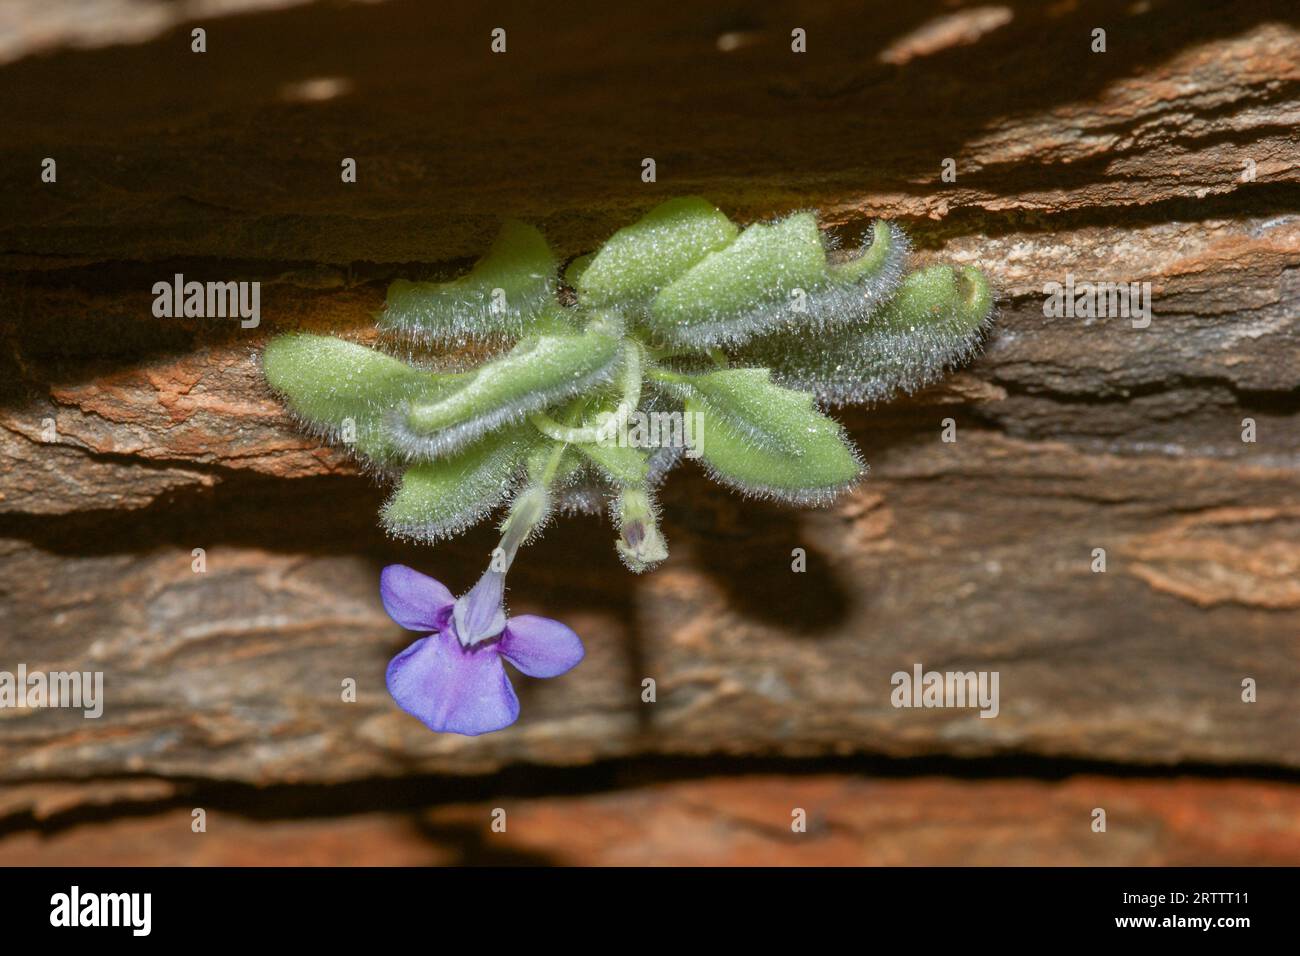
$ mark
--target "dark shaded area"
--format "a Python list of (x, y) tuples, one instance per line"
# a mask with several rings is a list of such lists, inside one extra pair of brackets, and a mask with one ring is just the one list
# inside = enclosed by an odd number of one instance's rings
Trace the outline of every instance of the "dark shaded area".
[[(246, 784), (167, 778), (181, 790), (171, 798), (121, 802), (106, 806), (84, 805), (37, 820), (29, 811), (0, 818), (0, 837), (31, 830), (47, 835), (85, 824), (153, 815), (169, 809), (200, 806), (262, 821), (341, 817), (378, 811), (415, 813), (431, 807), (496, 799), (581, 796), (659, 783), (704, 779), (711, 777), (848, 775), (880, 779), (943, 777), (965, 780), (1025, 779), (1056, 783), (1082, 774), (1129, 780), (1168, 780), (1189, 777), (1217, 780), (1257, 780), (1300, 785), (1300, 771), (1268, 765), (1183, 764), (1168, 766), (1140, 766), (1022, 754), (1009, 754), (993, 758), (967, 759), (945, 757), (895, 758), (866, 755), (816, 758), (766, 757), (644, 757), (631, 760), (604, 761), (580, 768), (518, 765), (482, 777), (410, 776), (394, 779), (370, 779), (330, 785), (278, 785), (264, 788)], [(428, 830), (441, 841), (450, 835), (478, 863), (492, 863), (492, 848), (482, 843), (483, 827), (457, 832)]]
[[(725, 592), (731, 609), (757, 622), (779, 620), (780, 626), (802, 636), (814, 637), (835, 631), (846, 620), (852, 587), (844, 578), (832, 555), (806, 529), (806, 511), (789, 506), (750, 499), (737, 506), (734, 491), (711, 486), (692, 465), (681, 470), (694, 473), (687, 477), (678, 471), (665, 490), (665, 531), (673, 545), (684, 544), (690, 549), (692, 564)], [(795, 549), (802, 549), (802, 571), (794, 574)]]
[[(546, 210), (560, 245), (589, 243), (601, 230), (577, 210), (617, 195), (638, 206), (687, 189), (707, 189), (716, 201), (762, 209), (773, 173), (789, 175), (787, 189), (851, 182), (855, 191), (930, 192), (942, 157), (960, 156), (973, 185), (1007, 196), (1101, 179), (1108, 163), (1146, 150), (1144, 140), (1080, 164), (984, 166), (962, 152), (994, 119), (1084, 100), (1197, 44), (1235, 35), (1261, 22), (1296, 20), (1294, 3), (1100, 1), (1075, 5), (1014, 2), (1011, 21), (968, 44), (951, 44), (897, 66), (877, 60), (885, 46), (953, 7), (939, 2), (888, 4), (795, 3), (664, 18), (653, 8), (586, 3), (567, 5), (564, 16), (526, 4), (497, 4), (484, 11), (401, 1), (376, 5), (314, 6), (248, 14), (209, 23), (209, 53), (191, 54), (187, 26), (143, 44), (44, 54), (0, 67), (0, 111), (9, 121), (10, 145), (0, 150), (0, 184), (11, 198), (0, 222), (0, 250), (43, 254), (82, 251), (95, 257), (156, 259), (160, 250), (204, 246), (212, 233), (236, 259), (239, 246), (280, 262), (296, 244), (308, 260), (345, 262), (384, 258), (448, 221), (486, 224), (496, 213)], [(345, 78), (351, 88), (322, 103), (285, 102), (284, 86), (321, 76)], [(465, 182), (527, 183), (528, 196), (501, 189), (501, 209), (470, 208)], [(63, 163), (57, 193), (41, 185), (34, 171), (40, 156), (53, 154)], [(355, 188), (339, 190), (338, 156), (356, 157), (361, 173)], [(1272, 134), (1265, 127), (1216, 135), (1243, 146)], [(493, 57), (487, 32), (498, 24), (508, 29), (508, 53)], [(642, 184), (638, 164), (646, 154), (658, 159), (660, 183)], [(1258, 92), (1260, 106), (1295, 94), (1289, 83)], [(747, 41), (732, 52), (719, 52), (719, 35), (740, 31)], [(809, 53), (790, 53), (790, 29), (807, 30)], [(1091, 53), (1089, 39), (1095, 27), (1107, 29), (1107, 52)], [(1174, 129), (1167, 144), (1182, 149), (1204, 148), (1204, 138), (1181, 142)]]

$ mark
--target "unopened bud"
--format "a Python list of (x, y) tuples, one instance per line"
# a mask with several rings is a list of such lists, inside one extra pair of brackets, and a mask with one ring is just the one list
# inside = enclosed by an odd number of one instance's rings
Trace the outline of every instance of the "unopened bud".
[(630, 570), (640, 573), (666, 559), (668, 553), (665, 540), (659, 530), (655, 505), (647, 491), (639, 489), (625, 489), (619, 495), (616, 512), (621, 536), (616, 543), (619, 554)]

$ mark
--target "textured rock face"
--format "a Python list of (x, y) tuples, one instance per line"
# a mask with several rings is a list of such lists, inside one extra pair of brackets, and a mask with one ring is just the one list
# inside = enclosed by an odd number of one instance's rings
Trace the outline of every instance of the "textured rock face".
[[(517, 762), (566, 766), (655, 755), (1033, 755), (1121, 762), (1299, 769), (1300, 465), (1300, 37), (1285, 5), (1017, 5), (954, 13), (941, 4), (882, 7), (868, 29), (843, 29), (860, 15), (834, 4), (742, 18), (664, 10), (556, 18), (522, 9), (508, 15), (509, 53), (492, 59), (480, 20), (455, 12), (430, 35), (427, 8), (403, 3), (263, 10), (208, 23), (209, 53), (189, 53), (189, 24), (126, 29), (127, 45), (0, 57), (0, 106), (9, 134), (0, 152), (0, 602), (0, 668), (103, 670), (109, 703), (99, 721), (58, 710), (0, 710), (0, 779), (11, 785), (121, 777), (333, 784), (413, 773), (484, 774)], [(793, 511), (737, 500), (685, 469), (663, 496), (673, 559), (655, 575), (630, 581), (612, 553), (612, 530), (583, 519), (554, 527), (513, 571), (512, 608), (560, 617), (585, 636), (589, 659), (562, 680), (522, 683), (523, 722), (487, 739), (435, 737), (394, 709), (383, 688), (383, 665), (408, 639), (382, 612), (374, 584), (384, 563), (414, 563), (463, 588), (493, 542), (485, 528), (432, 551), (393, 544), (374, 525), (384, 493), (336, 451), (298, 433), (261, 381), (256, 357), (269, 335), (300, 328), (367, 340), (390, 278), (453, 273), (482, 249), (500, 213), (531, 219), (574, 256), (661, 198), (701, 192), (741, 219), (816, 207), (836, 235), (855, 237), (878, 215), (901, 220), (918, 244), (917, 259), (979, 264), (999, 288), (1000, 320), (983, 356), (942, 385), (902, 402), (842, 415), (873, 469), (868, 482), (827, 512)], [(151, 287), (174, 275), (262, 282), (261, 324), (153, 318)], [(934, 669), (1001, 673), (1001, 714), (892, 708), (890, 675), (919, 663)], [(1044, 315), (1044, 285), (1074, 280), (1151, 283), (1152, 322)], [(1109, 863), (1184, 859), (1147, 845)], [(636, 862), (594, 845), (573, 856), (583, 862)], [(1258, 799), (1294, 800), (1291, 785), (1258, 782)], [(789, 53), (793, 25), (808, 30), (809, 53)], [(58, 183), (39, 182), (40, 157), (57, 158)], [(340, 158), (357, 158), (358, 183), (339, 183)], [(1091, 28), (1108, 28), (1107, 53), (1088, 52)], [(1197, 802), (1200, 794), (1168, 784), (1161, 800)], [(642, 157), (657, 159), (658, 183), (640, 182)], [(791, 573), (791, 549), (807, 550), (808, 572)], [(870, 795), (841, 780), (845, 806)], [(643, 678), (656, 679), (657, 702), (641, 702)], [(838, 862), (896, 861), (882, 850)], [(340, 699), (344, 679), (357, 680), (357, 702)], [(1258, 681), (1258, 701), (1242, 702), (1245, 679)]]
[[(689, 780), (620, 789), (610, 793), (539, 797), (503, 796), (386, 813), (318, 806), (315, 819), (302, 819), (291, 809), (262, 807), (255, 823), (222, 806), (210, 809), (206, 835), (191, 832), (191, 810), (178, 799), (144, 800), (149, 794), (120, 791), (115, 795), (131, 813), (119, 821), (70, 823), (76, 814), (56, 812), (62, 797), (48, 788), (27, 798), (48, 814), (39, 817), (44, 833), (20, 833), (0, 842), (0, 865), (352, 865), (545, 864), (599, 866), (897, 866), (939, 861), (989, 866), (1032, 865), (1187, 866), (1213, 859), (1227, 865), (1289, 865), (1300, 856), (1300, 808), (1295, 790), (1250, 781), (1114, 780), (1086, 775), (1062, 782), (941, 779), (872, 780), (828, 774), (807, 776), (767, 775)], [(1090, 829), (1093, 810), (1100, 805), (1109, 811), (1105, 833)], [(506, 831), (491, 831), (491, 819), (506, 810)]]

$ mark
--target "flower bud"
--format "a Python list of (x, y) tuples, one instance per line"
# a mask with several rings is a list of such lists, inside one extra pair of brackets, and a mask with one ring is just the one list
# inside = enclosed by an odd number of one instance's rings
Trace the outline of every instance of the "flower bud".
[(616, 544), (619, 554), (629, 569), (640, 574), (667, 558), (666, 542), (658, 528), (656, 507), (648, 492), (643, 489), (624, 489), (620, 494), (616, 507), (616, 515), (621, 536)]

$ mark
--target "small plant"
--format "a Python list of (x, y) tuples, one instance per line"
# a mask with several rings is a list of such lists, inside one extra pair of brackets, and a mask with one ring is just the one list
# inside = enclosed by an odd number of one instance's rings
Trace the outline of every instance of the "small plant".
[[(906, 274), (907, 243), (900, 229), (878, 221), (861, 248), (842, 253), (829, 246), (810, 211), (740, 228), (702, 198), (665, 202), (564, 269), (537, 229), (509, 221), (486, 256), (466, 276), (444, 283), (394, 281), (378, 328), (409, 360), (333, 337), (298, 334), (276, 337), (264, 351), (264, 374), (306, 430), (350, 448), (372, 470), (397, 481), (381, 517), (391, 535), (430, 543), (453, 536), (507, 505), (500, 542), (480, 583), (458, 600), (432, 578), (396, 565), (385, 570), (381, 591), (387, 611), (400, 625), (430, 633), (392, 660), (387, 683), (398, 704), (434, 730), (479, 735), (515, 721), (519, 706), (499, 661), (502, 656), (531, 676), (557, 676), (578, 663), (584, 650), (571, 629), (544, 618), (505, 618), (504, 579), (518, 551), (556, 512), (608, 512), (618, 533), (614, 547), (630, 571), (643, 572), (667, 558), (655, 489), (683, 458), (698, 459), (712, 478), (745, 494), (802, 505), (825, 505), (864, 476), (864, 460), (824, 407), (879, 400), (924, 386), (975, 352), (993, 309), (991, 288), (979, 270), (938, 265)], [(433, 356), (470, 350), (480, 359), (470, 367), (440, 365)]]

